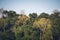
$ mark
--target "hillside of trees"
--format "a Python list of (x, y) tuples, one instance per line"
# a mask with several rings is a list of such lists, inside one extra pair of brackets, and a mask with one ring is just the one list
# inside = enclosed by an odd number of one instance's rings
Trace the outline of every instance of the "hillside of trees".
[(37, 15), (37, 13), (33, 13), (29, 14), (29, 16), (24, 15), (26, 14), (18, 14), (14, 11), (10, 10), (12, 11), (4, 10), (2, 14), (3, 14), (2, 18), (0, 18), (0, 40), (60, 40), (60, 11), (56, 10), (51, 13), (51, 14), (43, 12), (39, 14), (41, 15)]

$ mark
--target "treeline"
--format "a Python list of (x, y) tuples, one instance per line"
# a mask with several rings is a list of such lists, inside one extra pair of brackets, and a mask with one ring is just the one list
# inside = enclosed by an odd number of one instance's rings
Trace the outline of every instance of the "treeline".
[(4, 10), (2, 14), (3, 14), (2, 17), (1, 19), (0, 17), (0, 40), (60, 40), (60, 12), (56, 10), (54, 12), (53, 10), (53, 14), (52, 12), (50, 16), (49, 14), (44, 12), (39, 15), (36, 14), (38, 13), (32, 13), (28, 15), (30, 16), (27, 16), (23, 14), (18, 14), (14, 11), (10, 11)]

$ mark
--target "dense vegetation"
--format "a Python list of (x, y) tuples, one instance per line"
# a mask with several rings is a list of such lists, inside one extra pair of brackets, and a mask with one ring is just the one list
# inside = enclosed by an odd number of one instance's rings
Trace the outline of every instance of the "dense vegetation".
[(14, 11), (10, 11), (4, 10), (2, 14), (3, 14), (2, 18), (0, 18), (0, 40), (60, 40), (60, 12), (56, 10), (54, 12), (53, 10), (53, 14), (52, 12), (50, 16), (49, 14), (44, 12), (39, 15), (36, 14), (38, 13), (32, 13), (28, 15), (30, 16), (27, 16), (23, 14), (18, 14)]

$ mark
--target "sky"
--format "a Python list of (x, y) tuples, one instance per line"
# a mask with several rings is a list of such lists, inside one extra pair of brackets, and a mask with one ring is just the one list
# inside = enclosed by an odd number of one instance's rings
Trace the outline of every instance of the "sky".
[(60, 11), (60, 0), (0, 0), (0, 8), (2, 8), (6, 10), (13, 10), (17, 12), (19, 15), (21, 11), (21, 10), (25, 10), (24, 11), (27, 16), (29, 13), (33, 13), (34, 12), (38, 14), (39, 14), (43, 12), (49, 13), (49, 14), (54, 10), (56, 9)]

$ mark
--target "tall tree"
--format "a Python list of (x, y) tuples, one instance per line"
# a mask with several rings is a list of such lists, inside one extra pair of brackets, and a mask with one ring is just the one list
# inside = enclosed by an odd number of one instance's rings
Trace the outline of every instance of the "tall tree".
[(52, 39), (51, 36), (52, 38), (51, 26), (51, 20), (50, 19), (42, 18), (40, 19), (39, 20), (34, 22), (33, 26), (37, 28), (41, 28), (39, 29), (43, 32), (40, 32), (41, 36), (40, 37), (41, 40), (51, 40)]
[(60, 18), (60, 12), (58, 10), (54, 10), (53, 12), (54, 13), (50, 15), (50, 17), (52, 21), (52, 30), (53, 36), (53, 40), (59, 40), (60, 36), (59, 34), (60, 32), (59, 33), (60, 27), (60, 20), (59, 22)]

